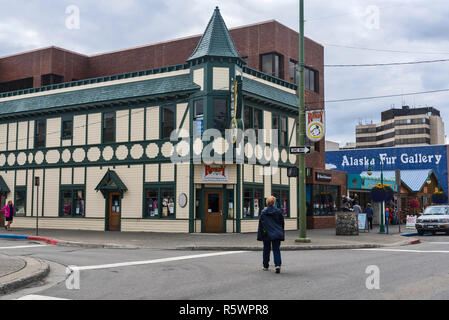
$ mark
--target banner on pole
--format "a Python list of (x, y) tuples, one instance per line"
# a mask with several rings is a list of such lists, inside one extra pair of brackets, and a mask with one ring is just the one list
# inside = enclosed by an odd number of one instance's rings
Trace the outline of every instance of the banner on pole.
[(323, 139), (325, 135), (325, 114), (324, 110), (313, 110), (309, 111), (306, 111), (306, 135), (308, 139), (314, 142), (317, 142)]

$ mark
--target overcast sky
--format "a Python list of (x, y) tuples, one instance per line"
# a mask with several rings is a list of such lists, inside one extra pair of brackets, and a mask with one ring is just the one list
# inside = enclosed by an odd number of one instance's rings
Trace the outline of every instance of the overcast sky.
[[(83, 0), (18, 0), (12, 1), (0, 0), (1, 7), (8, 10), (0, 10), (0, 57), (11, 54), (52, 45), (89, 55), (203, 33), (216, 5), (219, 6), (228, 28), (274, 19), (298, 31), (298, 0)], [(449, 59), (449, 2), (445, 0), (347, 0), (343, 1), (327, 0), (306, 0), (306, 35), (325, 46), (325, 64), (361, 64), (406, 62), (426, 60)], [(449, 89), (449, 62), (408, 65), (389, 67), (325, 68), (325, 97), (326, 101), (355, 98)], [(449, 92), (335, 103), (326, 102), (327, 124), (327, 139), (339, 142), (342, 146), (347, 142), (355, 141), (355, 126), (360, 122), (380, 122), (380, 112), (393, 106), (399, 108), (403, 103), (412, 107), (433, 106), (440, 110), (447, 129), (449, 125)], [(369, 50), (344, 48), (340, 46), (373, 49)], [(79, 25), (76, 17), (79, 10)]]

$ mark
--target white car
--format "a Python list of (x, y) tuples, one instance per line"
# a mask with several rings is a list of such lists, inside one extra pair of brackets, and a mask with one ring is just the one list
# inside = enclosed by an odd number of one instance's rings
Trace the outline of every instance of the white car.
[(430, 206), (426, 208), (422, 216), (417, 219), (415, 226), (417, 230), (419, 235), (423, 235), (425, 231), (430, 231), (433, 235), (437, 232), (445, 232), (449, 235), (449, 205), (437, 205), (433, 206)]

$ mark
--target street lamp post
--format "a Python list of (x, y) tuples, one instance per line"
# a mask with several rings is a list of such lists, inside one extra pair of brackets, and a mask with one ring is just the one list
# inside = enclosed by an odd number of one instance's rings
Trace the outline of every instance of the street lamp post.
[[(297, 141), (300, 146), (305, 146), (305, 89), (304, 82), (305, 78), (304, 73), (304, 65), (305, 61), (304, 54), (304, 0), (300, 0), (299, 7), (299, 26), (300, 24), (299, 33), (299, 75), (299, 103), (298, 110), (299, 116), (298, 131), (297, 135), (298, 137)], [(306, 202), (306, 185), (305, 162), (305, 154), (298, 154), (298, 178), (297, 182), (298, 190), (298, 198), (299, 238), (295, 241), (306, 243), (310, 242), (306, 234), (307, 225)]]
[[(385, 225), (384, 221), (385, 209), (385, 201), (382, 201), (381, 212), (380, 231), (380, 233), (385, 233)], [(381, 176), (381, 182), (382, 188), (384, 187), (383, 178), (383, 164), (381, 159), (377, 157), (376, 157), (371, 160), (373, 160), (378, 159), (380, 164)], [(371, 163), (373, 161), (370, 161), (370, 165), (368, 169), (367, 174), (371, 176), (373, 172), (372, 170)]]

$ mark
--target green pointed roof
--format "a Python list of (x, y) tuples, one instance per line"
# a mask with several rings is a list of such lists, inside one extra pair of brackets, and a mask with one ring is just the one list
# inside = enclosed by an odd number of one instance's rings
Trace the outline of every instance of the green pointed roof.
[(207, 56), (241, 58), (241, 57), (236, 48), (233, 40), (220, 13), (219, 7), (216, 7), (213, 15), (197, 47), (191, 56), (187, 61), (189, 61)]

